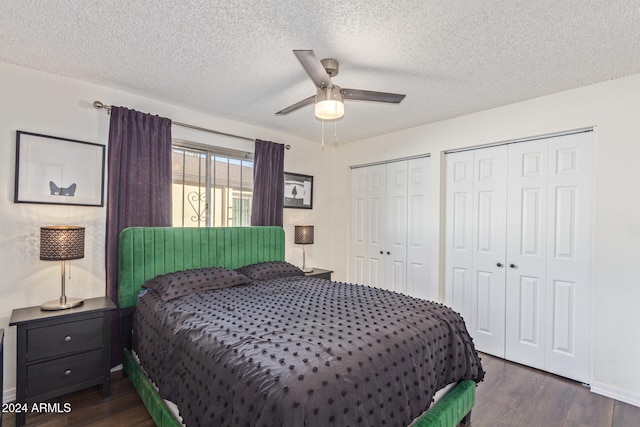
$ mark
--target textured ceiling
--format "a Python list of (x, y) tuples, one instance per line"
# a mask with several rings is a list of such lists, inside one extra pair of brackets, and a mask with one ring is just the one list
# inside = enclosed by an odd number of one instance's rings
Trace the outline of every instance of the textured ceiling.
[[(318, 141), (321, 127), (310, 106), (281, 117), (273, 113), (315, 93), (314, 87), (291, 50), (312, 48), (320, 59), (331, 56), (340, 62), (340, 73), (333, 81), (344, 87), (408, 94), (399, 106), (347, 100), (345, 117), (337, 122), (339, 143), (347, 142), (640, 72), (640, 2), (633, 0), (487, 0), (483, 1), (409, 0), (351, 0), (347, 2), (321, 2), (305, 0), (213, 0), (191, 1), (163, 0), (44, 1), (2, 0), (0, 7), (0, 60), (115, 88)], [(101, 99), (106, 103), (118, 104), (118, 99)]]

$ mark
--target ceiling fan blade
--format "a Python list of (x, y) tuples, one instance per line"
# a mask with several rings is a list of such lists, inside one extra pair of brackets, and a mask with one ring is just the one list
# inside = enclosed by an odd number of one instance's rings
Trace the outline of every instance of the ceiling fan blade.
[(275, 113), (277, 115), (284, 115), (303, 107), (307, 105), (311, 104), (315, 102), (315, 95), (313, 95), (300, 101)]
[(342, 88), (341, 92), (344, 98), (344, 99), (359, 100), (378, 102), (396, 103), (400, 103), (404, 99), (406, 95), (400, 94), (382, 92), (363, 90)]
[(316, 56), (313, 50), (293, 50), (294, 53), (309, 76), (314, 83), (316, 87), (328, 87), (331, 83), (330, 77), (321, 63)]

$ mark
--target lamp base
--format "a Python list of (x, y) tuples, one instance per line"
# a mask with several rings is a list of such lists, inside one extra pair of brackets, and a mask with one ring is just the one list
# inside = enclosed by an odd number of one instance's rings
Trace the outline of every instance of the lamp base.
[(66, 298), (66, 302), (62, 302), (60, 299), (56, 300), (49, 301), (44, 303), (40, 306), (41, 310), (48, 311), (63, 310), (73, 308), (81, 305), (84, 303), (84, 299), (78, 298)]

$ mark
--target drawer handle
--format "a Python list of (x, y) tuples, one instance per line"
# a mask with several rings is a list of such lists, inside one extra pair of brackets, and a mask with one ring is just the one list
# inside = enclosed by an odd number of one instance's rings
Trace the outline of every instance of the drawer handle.
[(65, 335), (64, 341), (66, 342), (70, 342), (71, 340), (71, 336), (67, 335), (66, 337)]
[(68, 369), (64, 371), (64, 375), (67, 376), (71, 374), (71, 370), (69, 369)]

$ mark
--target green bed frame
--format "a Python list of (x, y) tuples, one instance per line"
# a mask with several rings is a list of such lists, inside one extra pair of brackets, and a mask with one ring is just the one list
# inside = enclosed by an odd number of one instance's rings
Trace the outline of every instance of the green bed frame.
[[(119, 286), (118, 301), (120, 308), (129, 309), (135, 306), (139, 292), (144, 282), (158, 275), (183, 270), (206, 267), (218, 267), (235, 268), (259, 262), (284, 260), (285, 249), (284, 230), (280, 227), (177, 228), (163, 227), (132, 227), (122, 231), (119, 237)], [(413, 425), (417, 427), (456, 427), (459, 423), (468, 421), (470, 412), (475, 402), (475, 381), (466, 380), (459, 383)], [(162, 427), (176, 427), (182, 424), (176, 419), (132, 355), (130, 348), (125, 347), (123, 365), (125, 373), (133, 384), (157, 426)], [(125, 342), (130, 342), (130, 323), (125, 321)]]

